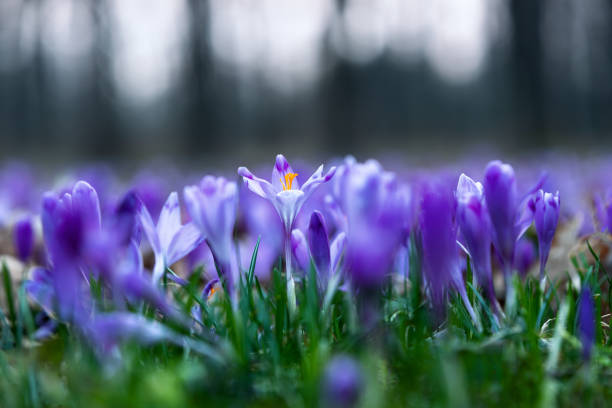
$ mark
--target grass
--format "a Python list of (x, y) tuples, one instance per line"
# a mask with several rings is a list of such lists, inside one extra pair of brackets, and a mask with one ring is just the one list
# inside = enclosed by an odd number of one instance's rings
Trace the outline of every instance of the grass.
[[(45, 341), (35, 341), (36, 323), (42, 312), (27, 300), (22, 286), (15, 290), (5, 265), (1, 270), (8, 308), (0, 311), (0, 407), (181, 407), (202, 406), (309, 407), (321, 404), (321, 384), (326, 363), (336, 354), (349, 354), (359, 362), (365, 381), (361, 391), (360, 406), (605, 406), (612, 398), (612, 354), (609, 318), (612, 285), (596, 253), (588, 246), (596, 262), (589, 264), (584, 256), (572, 260), (581, 284), (591, 287), (596, 307), (596, 343), (591, 360), (585, 362), (576, 330), (578, 289), (566, 282), (552, 282), (543, 293), (537, 280), (515, 278), (516, 316), (496, 317), (481, 294), (469, 283), (467, 291), (483, 327), (475, 327), (459, 297), (450, 296), (446, 318), (441, 321), (431, 316), (419, 273), (392, 280), (375, 295), (334, 289), (320, 295), (313, 266), (297, 285), (297, 315), (289, 316), (285, 276), (278, 264), (269, 283), (263, 285), (254, 274), (259, 241), (254, 249), (250, 268), (241, 275), (237, 304), (233, 305), (227, 293), (220, 290), (206, 300), (199, 297), (201, 270), (195, 271), (186, 287), (164, 282), (167, 294), (186, 316), (199, 305), (199, 322), (188, 332), (142, 305), (132, 310), (162, 324), (170, 331), (192, 343), (161, 342), (145, 346), (134, 341), (120, 344), (120, 359), (103, 358), (69, 325), (61, 322), (56, 333)], [(100, 309), (110, 310), (98, 281), (90, 281)], [(419, 271), (415, 248), (411, 248), (410, 271)], [(198, 353), (196, 345), (205, 346), (209, 353)]]

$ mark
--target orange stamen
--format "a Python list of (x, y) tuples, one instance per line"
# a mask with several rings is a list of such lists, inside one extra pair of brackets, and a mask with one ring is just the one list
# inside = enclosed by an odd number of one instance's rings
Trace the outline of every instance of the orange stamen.
[(279, 179), (283, 187), (283, 191), (290, 190), (292, 189), (292, 184), (293, 180), (299, 175), (296, 173), (288, 173), (284, 175), (285, 181), (284, 179), (284, 183), (282, 178)]
[(210, 290), (208, 295), (207, 300), (210, 300), (211, 298), (217, 290), (217, 288), (215, 284)]

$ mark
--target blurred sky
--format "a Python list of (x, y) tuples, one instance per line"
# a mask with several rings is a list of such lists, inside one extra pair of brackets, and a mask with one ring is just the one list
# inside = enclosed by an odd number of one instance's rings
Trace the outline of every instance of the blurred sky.
[(612, 139), (612, 2), (604, 0), (88, 0), (0, 0), (0, 155), (52, 161), (112, 158), (141, 161), (154, 157), (221, 160), (231, 157), (261, 157), (280, 152), (308, 157), (314, 155), (440, 152), (448, 154), (467, 151), (482, 144), (506, 151), (559, 148), (579, 150), (609, 147)]

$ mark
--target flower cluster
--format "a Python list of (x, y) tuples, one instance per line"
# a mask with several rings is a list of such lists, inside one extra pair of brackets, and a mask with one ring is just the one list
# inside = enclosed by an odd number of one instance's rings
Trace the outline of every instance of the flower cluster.
[[(544, 277), (558, 223), (584, 213), (584, 204), (574, 203), (562, 214), (559, 191), (549, 192), (554, 183), (543, 176), (521, 195), (513, 166), (494, 160), (485, 167), (481, 181), (464, 174), (432, 173), (424, 177), (416, 172), (385, 170), (379, 162), (371, 160), (361, 163), (350, 156), (325, 172), (322, 164), (307, 178), (307, 169), (292, 167), (283, 155), (277, 155), (269, 182), (241, 166), (233, 177), (205, 176), (200, 182), (164, 196), (169, 180), (149, 174), (139, 175), (127, 193), (119, 194), (105, 169), (89, 168), (82, 180), (43, 195), (40, 211), (32, 201), (13, 200), (2, 207), (1, 222), (12, 226), (15, 257), (31, 267), (26, 285), (27, 292), (52, 320), (72, 324), (103, 351), (111, 350), (123, 335), (172, 340), (150, 322), (130, 313), (144, 306), (180, 326), (192, 328), (202, 308), (197, 303), (187, 319), (167, 294), (167, 284), (198, 289), (200, 302), (205, 302), (223, 288), (236, 309), (246, 281), (254, 247), (258, 248), (252, 267), (259, 282), (265, 286), (274, 267), (282, 261), (291, 316), (297, 307), (296, 290), (314, 271), (318, 292), (329, 299), (337, 289), (370, 299), (398, 278), (416, 275), (433, 314), (443, 319), (449, 296), (458, 295), (476, 326), (480, 325), (467, 289), (468, 272), (472, 270), (474, 287), (480, 289), (497, 317), (505, 317), (499, 304), (504, 298), (494, 282), (496, 272), (504, 276), (507, 290), (515, 273), (522, 277), (533, 267), (537, 247), (540, 279)], [(594, 223), (584, 217), (580, 232), (597, 227), (608, 229), (609, 201), (606, 194), (593, 196)], [(42, 230), (42, 245), (37, 235)], [(524, 236), (531, 227), (535, 232)]]

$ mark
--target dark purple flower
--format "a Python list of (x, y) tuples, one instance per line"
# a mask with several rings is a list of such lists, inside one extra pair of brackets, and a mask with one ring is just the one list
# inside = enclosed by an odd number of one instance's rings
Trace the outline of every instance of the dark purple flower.
[(485, 171), (484, 191), (489, 212), (493, 227), (493, 239), (495, 246), (506, 269), (511, 268), (511, 263), (514, 253), (514, 248), (517, 237), (516, 226), (516, 217), (518, 201), (518, 197), (514, 172), (512, 167), (499, 161), (492, 161), (487, 167)]
[(460, 175), (456, 193), (457, 201), (457, 221), (463, 242), (470, 257), (478, 283), (483, 287), (488, 298), (493, 305), (497, 305), (493, 284), (491, 265), (491, 228), (489, 216), (484, 199), (483, 188), (481, 184), (474, 181), (464, 174)]
[(542, 190), (539, 190), (534, 201), (535, 209), (535, 226), (538, 239), (540, 266), (540, 278), (544, 278), (544, 270), (558, 223), (560, 211), (560, 204), (559, 191), (556, 194), (546, 193)]
[(31, 256), (34, 246), (34, 233), (31, 219), (28, 217), (24, 217), (17, 221), (14, 226), (13, 236), (16, 255), (22, 262), (26, 262)]
[(335, 357), (330, 361), (325, 369), (322, 387), (324, 403), (328, 406), (335, 407), (353, 407), (357, 405), (365, 384), (361, 368), (358, 363), (352, 357), (340, 355)]
[(293, 253), (300, 268), (304, 271), (310, 270), (310, 259), (312, 259), (317, 272), (319, 286), (321, 290), (325, 290), (331, 277), (336, 274), (340, 258), (345, 247), (346, 236), (344, 232), (339, 232), (330, 244), (328, 237), (327, 230), (323, 216), (320, 212), (314, 211), (311, 216), (307, 233), (308, 238), (298, 229), (293, 230), (291, 240)]
[(514, 170), (510, 165), (497, 160), (489, 163), (485, 169), (484, 192), (487, 208), (491, 219), (493, 243), (502, 263), (507, 283), (510, 278), (516, 242), (532, 223), (535, 208), (528, 204), (531, 195), (540, 188), (546, 178), (542, 177), (536, 185), (522, 197), (518, 196)]
[(224, 278), (227, 282), (229, 288), (231, 292), (238, 277), (238, 268), (233, 241), (233, 232), (236, 221), (237, 197), (237, 184), (229, 181), (222, 177), (205, 176), (198, 185), (184, 187), (184, 198), (187, 210), (194, 224), (199, 228), (207, 243)]
[(172, 192), (161, 210), (157, 225), (154, 224), (151, 216), (144, 205), (140, 205), (139, 217), (143, 230), (146, 235), (155, 255), (155, 264), (153, 270), (153, 282), (158, 283), (160, 279), (164, 274), (167, 268), (185, 256), (197, 247), (204, 239), (201, 232), (197, 226), (191, 222), (184, 225), (181, 222), (181, 218), (180, 207), (177, 192)]
[(589, 359), (591, 355), (593, 346), (595, 342), (595, 336), (596, 332), (595, 323), (595, 306), (591, 292), (588, 287), (585, 286), (582, 290), (579, 299), (577, 315), (577, 327), (578, 335), (582, 343), (583, 355), (585, 359)]
[(42, 219), (44, 240), (52, 262), (81, 262), (87, 244), (86, 238), (91, 235), (98, 235), (101, 230), (101, 218), (99, 202), (96, 192), (90, 185), (80, 180), (75, 185), (71, 193), (67, 193), (58, 198), (52, 193), (45, 194), (43, 201)]
[(43, 233), (52, 266), (51, 271), (51, 279), (59, 310), (60, 317), (68, 320), (81, 321), (90, 309), (89, 300), (89, 292), (83, 285), (83, 273), (82, 266), (87, 256), (88, 238), (94, 236), (99, 238), (101, 230), (101, 221), (99, 202), (95, 190), (87, 183), (80, 181), (75, 184), (71, 194), (67, 193), (60, 198), (50, 193), (46, 194), (43, 200), (42, 220), (43, 226)]
[(422, 264), (425, 278), (436, 313), (440, 316), (444, 313), (444, 307), (448, 291), (453, 287), (460, 295), (473, 321), (478, 322), (468, 298), (461, 270), (457, 241), (457, 231), (454, 220), (456, 202), (452, 192), (441, 186), (430, 185), (425, 187), (422, 196), (420, 218), (421, 247), (422, 251)]

